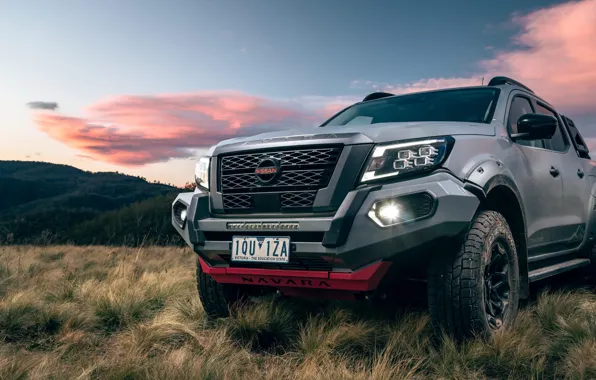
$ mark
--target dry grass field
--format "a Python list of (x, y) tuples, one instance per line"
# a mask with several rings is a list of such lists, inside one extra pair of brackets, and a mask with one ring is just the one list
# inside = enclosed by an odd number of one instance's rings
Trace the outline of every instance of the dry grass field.
[(0, 247), (0, 379), (292, 379), (418, 379), (422, 378), (491, 379), (583, 379), (596, 378), (596, 296), (593, 290), (543, 291), (523, 309), (515, 330), (489, 343), (478, 341), (458, 346), (446, 339), (438, 349), (430, 343), (428, 318), (424, 310), (375, 312), (366, 304), (327, 303), (270, 299), (241, 309), (234, 318), (212, 322), (207, 321), (197, 296), (194, 279), (194, 254), (187, 249), (149, 247), (142, 249), (58, 246), (54, 247), (10, 247)]

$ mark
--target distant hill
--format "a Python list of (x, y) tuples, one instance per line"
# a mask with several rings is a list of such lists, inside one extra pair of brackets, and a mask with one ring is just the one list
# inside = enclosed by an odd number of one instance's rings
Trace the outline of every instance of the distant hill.
[(72, 243), (77, 244), (119, 244), (134, 245), (145, 239), (147, 243), (168, 244), (179, 241), (170, 223), (170, 205), (180, 189), (170, 185), (147, 182), (145, 178), (127, 175), (116, 172), (88, 172), (70, 166), (41, 162), (19, 161), (0, 161), (0, 244)]

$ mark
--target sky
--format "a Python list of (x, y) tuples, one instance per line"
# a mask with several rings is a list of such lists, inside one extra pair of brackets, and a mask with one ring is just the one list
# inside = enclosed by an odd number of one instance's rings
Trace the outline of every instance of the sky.
[(1, 0), (0, 5), (0, 160), (29, 160), (62, 163), (93, 171), (117, 171), (177, 185), (192, 181), (195, 160), (210, 146), (223, 139), (274, 130), (318, 125), (336, 111), (377, 90), (406, 93), (437, 88), (480, 84), (496, 75), (507, 75), (521, 81), (578, 123), (592, 150), (596, 150), (596, 0), (565, 1), (539, 0), (485, 2), (470, 0), (435, 1), (341, 0)]

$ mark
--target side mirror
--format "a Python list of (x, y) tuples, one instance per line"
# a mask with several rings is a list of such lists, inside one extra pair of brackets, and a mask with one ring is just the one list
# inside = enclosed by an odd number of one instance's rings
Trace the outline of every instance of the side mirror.
[(519, 139), (532, 140), (551, 139), (555, 133), (558, 123), (556, 118), (548, 115), (532, 113), (524, 114), (518, 119), (517, 126), (517, 133), (510, 136), (514, 140)]

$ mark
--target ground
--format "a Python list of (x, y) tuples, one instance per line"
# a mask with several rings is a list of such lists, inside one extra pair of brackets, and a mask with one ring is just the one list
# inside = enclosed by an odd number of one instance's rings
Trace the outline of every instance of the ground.
[[(497, 378), (550, 379), (559, 378), (579, 379), (596, 378), (596, 295), (593, 288), (579, 288), (546, 290), (543, 286), (533, 290), (534, 299), (522, 308), (515, 330), (497, 337), (491, 342), (474, 341), (459, 347), (447, 339), (437, 348), (430, 342), (428, 317), (423, 307), (373, 309), (366, 303), (313, 302), (271, 299), (240, 309), (235, 317), (213, 322), (207, 321), (197, 296), (194, 278), (195, 255), (188, 249), (151, 247), (139, 249), (126, 248), (58, 246), (48, 247), (0, 246), (0, 379), (127, 379), (146, 378), (165, 379), (416, 379), (423, 378), (492, 379)], [(576, 282), (579, 276), (568, 276)]]

